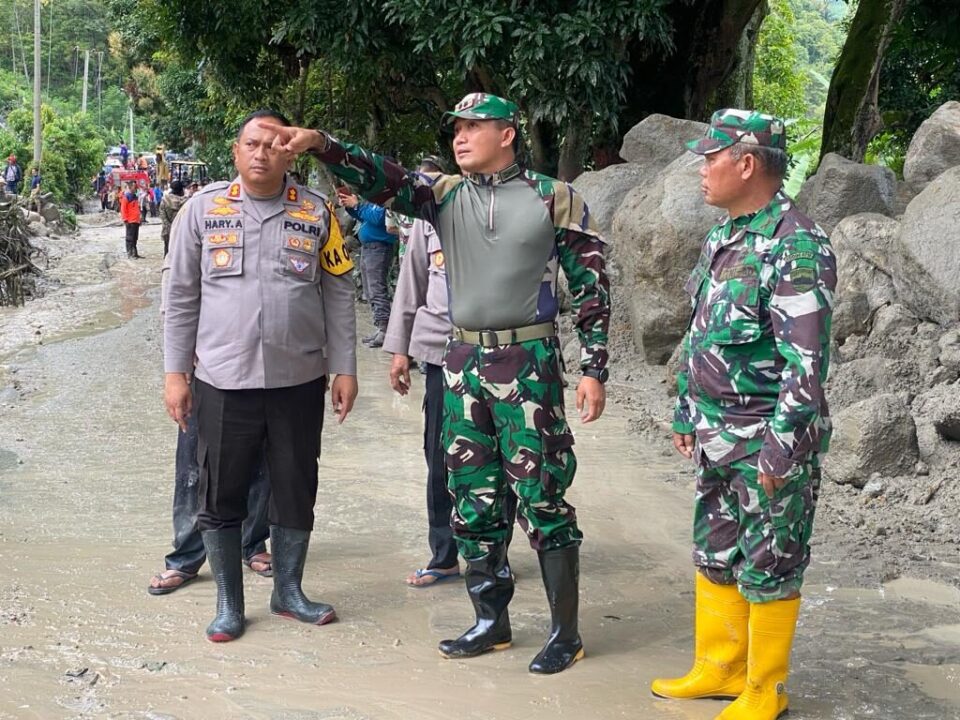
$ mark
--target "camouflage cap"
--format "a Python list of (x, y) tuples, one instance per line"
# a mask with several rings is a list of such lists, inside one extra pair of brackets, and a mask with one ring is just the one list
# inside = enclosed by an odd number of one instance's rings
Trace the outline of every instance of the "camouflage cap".
[(441, 129), (447, 131), (452, 130), (452, 126), (456, 118), (465, 118), (483, 120), (492, 120), (497, 119), (506, 121), (517, 127), (519, 119), (519, 108), (515, 103), (495, 95), (484, 93), (472, 93), (467, 95), (455, 106), (454, 110), (444, 113), (441, 122)]
[(714, 113), (705, 135), (702, 139), (689, 141), (685, 145), (691, 152), (702, 155), (713, 153), (734, 145), (738, 142), (784, 150), (786, 146), (785, 124), (782, 119), (755, 111), (732, 109), (722, 109)]

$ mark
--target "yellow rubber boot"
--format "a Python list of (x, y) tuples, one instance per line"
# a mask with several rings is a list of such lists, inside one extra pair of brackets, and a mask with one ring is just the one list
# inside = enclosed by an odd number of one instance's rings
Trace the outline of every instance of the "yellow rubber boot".
[(786, 683), (789, 666), (789, 659), (799, 611), (800, 598), (763, 603), (750, 604), (749, 641), (746, 688), (740, 696), (714, 720), (775, 720), (786, 713), (788, 706)]
[(660, 697), (678, 699), (712, 698), (717, 699), (733, 699), (740, 695), (745, 686), (746, 674), (748, 621), (750, 614), (750, 605), (740, 594), (736, 585), (716, 585), (698, 572), (696, 576), (695, 638), (694, 665), (687, 675), (679, 678), (655, 679), (650, 687), (653, 694)]

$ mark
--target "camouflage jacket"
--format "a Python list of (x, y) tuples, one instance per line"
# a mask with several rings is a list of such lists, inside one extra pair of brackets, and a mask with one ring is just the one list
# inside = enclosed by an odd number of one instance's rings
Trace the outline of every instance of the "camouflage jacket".
[[(451, 298), (450, 310), (453, 323), (468, 329), (501, 329), (555, 320), (559, 311), (557, 296), (557, 268), (562, 267), (568, 281), (581, 347), (580, 366), (601, 369), (608, 363), (607, 338), (610, 311), (609, 284), (605, 268), (604, 243), (583, 200), (570, 185), (514, 165), (492, 176), (470, 176), (414, 173), (362, 148), (328, 138), (326, 148), (313, 154), (337, 177), (355, 187), (363, 198), (397, 212), (423, 218), (436, 229), (446, 260), (447, 277)], [(530, 243), (543, 241), (545, 231), (548, 235), (545, 254), (528, 253)], [(478, 257), (479, 242), (487, 242), (491, 254)], [(520, 284), (525, 303), (513, 302)]]
[(836, 280), (836, 260), (827, 236), (780, 191), (759, 213), (727, 220), (708, 232), (697, 264), (685, 288), (692, 298), (693, 314), (684, 338), (673, 428), (677, 433), (696, 434), (699, 448), (711, 464), (722, 465), (758, 452), (760, 471), (783, 478), (795, 464), (805, 461), (811, 454), (826, 451), (831, 427), (823, 386), (828, 370), (831, 314)]

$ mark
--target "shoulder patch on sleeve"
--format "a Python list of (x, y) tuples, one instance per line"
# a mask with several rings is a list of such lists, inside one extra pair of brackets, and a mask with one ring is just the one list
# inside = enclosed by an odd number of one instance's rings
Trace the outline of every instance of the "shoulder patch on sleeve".
[(435, 203), (439, 206), (448, 200), (453, 197), (455, 191), (463, 180), (462, 176), (458, 174), (452, 175), (428, 173), (420, 173), (421, 177), (427, 178), (431, 180), (431, 187)]
[(554, 201), (553, 206), (553, 219), (555, 228), (559, 230), (568, 230), (595, 237), (601, 241), (605, 242), (594, 219), (581, 195), (570, 184), (554, 179), (553, 184)]
[(320, 250), (320, 267), (326, 272), (335, 276), (341, 276), (354, 269), (354, 264), (345, 246), (343, 236), (335, 213), (329, 203), (324, 203), (329, 213), (329, 235), (327, 241)]

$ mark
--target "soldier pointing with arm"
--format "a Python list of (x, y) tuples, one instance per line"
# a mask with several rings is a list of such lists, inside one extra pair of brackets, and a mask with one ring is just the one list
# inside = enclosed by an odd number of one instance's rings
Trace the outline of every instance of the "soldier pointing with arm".
[(457, 639), (440, 642), (440, 653), (449, 658), (469, 657), (511, 645), (512, 637), (507, 608), (515, 588), (504, 548), (508, 531), (501, 508), (507, 491), (518, 495), (520, 523), (538, 554), (552, 618), (551, 636), (529, 667), (533, 673), (561, 672), (584, 655), (578, 628), (579, 545), (582, 539), (573, 507), (563, 498), (576, 472), (572, 433), (565, 419), (560, 347), (556, 332), (558, 271), (562, 267), (569, 281), (582, 348), (577, 403), (583, 423), (599, 419), (605, 403), (609, 293), (601, 238), (584, 203), (569, 185), (526, 169), (517, 162), (518, 112), (516, 104), (492, 95), (477, 93), (466, 96), (443, 120), (443, 127), (453, 133), (453, 150), (462, 175), (415, 174), (386, 159), (313, 130), (272, 127), (280, 147), (292, 153), (309, 151), (369, 201), (430, 222), (439, 236), (448, 278), (453, 335), (445, 352), (444, 440), (451, 492), (454, 497), (453, 526), (458, 547), (466, 562), (466, 585), (476, 613), (476, 624)]

